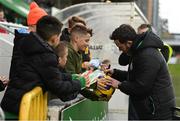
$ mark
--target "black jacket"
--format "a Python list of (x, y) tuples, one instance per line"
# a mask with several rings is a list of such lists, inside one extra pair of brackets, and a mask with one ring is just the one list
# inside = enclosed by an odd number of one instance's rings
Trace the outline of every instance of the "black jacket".
[(70, 42), (70, 33), (68, 32), (68, 28), (64, 28), (62, 31), (60, 38), (60, 41), (65, 41)]
[(111, 76), (122, 82), (119, 88), (121, 91), (130, 96), (132, 102), (139, 117), (139, 119), (171, 119), (172, 117), (172, 113), (170, 109), (170, 108), (175, 106), (175, 97), (174, 95), (172, 82), (169, 74), (167, 65), (165, 60), (161, 53), (159, 52), (158, 48), (162, 48), (163, 44), (163, 43), (158, 36), (151, 32), (147, 32), (141, 35), (138, 35), (137, 39), (134, 41), (129, 53), (130, 55), (131, 53), (131, 62), (129, 63), (129, 67), (128, 72), (117, 70), (115, 70), (113, 75)]
[(16, 75), (11, 77), (13, 77), (10, 81), (4, 96), (2, 100), (1, 105), (2, 109), (9, 112), (17, 114), (19, 113), (19, 108), (21, 99), (24, 94), (32, 89), (36, 86), (41, 86), (43, 89), (43, 91), (49, 91), (56, 95), (62, 100), (64, 100), (64, 95), (67, 95), (77, 91), (81, 90), (80, 82), (76, 80), (72, 80), (71, 75), (67, 74), (63, 74), (59, 71), (58, 66), (58, 59), (51, 47), (36, 34), (34, 33), (30, 33), (30, 34), (23, 38), (20, 48), (21, 52), (22, 52), (20, 56), (19, 57), (20, 62), (16, 68)]
[(14, 43), (12, 57), (10, 71), (9, 78), (10, 80), (15, 77), (16, 77), (17, 73), (16, 75), (17, 70), (16, 70), (19, 65), (20, 64), (22, 59), (21, 60), (22, 55), (21, 57), (22, 53), (22, 51), (20, 49), (22, 42), (23, 38), (27, 36), (29, 34), (27, 33), (21, 33), (17, 31), (19, 30), (15, 30), (15, 34)]
[(128, 65), (130, 60), (130, 56), (125, 53), (121, 53), (121, 54), (118, 59), (120, 65), (123, 66), (127, 66)]

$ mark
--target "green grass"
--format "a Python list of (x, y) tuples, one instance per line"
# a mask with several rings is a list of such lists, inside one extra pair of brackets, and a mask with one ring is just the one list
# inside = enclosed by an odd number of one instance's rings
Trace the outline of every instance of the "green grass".
[(169, 70), (172, 78), (173, 84), (175, 89), (176, 103), (177, 106), (180, 107), (180, 64), (170, 64), (169, 66)]

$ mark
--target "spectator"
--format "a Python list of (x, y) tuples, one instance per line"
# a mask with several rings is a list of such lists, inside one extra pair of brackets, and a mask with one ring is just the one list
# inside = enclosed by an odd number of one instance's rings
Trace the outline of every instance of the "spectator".
[(45, 91), (49, 91), (56, 95), (57, 95), (57, 97), (64, 101), (64, 95), (67, 95), (72, 93), (73, 92), (80, 91), (82, 87), (86, 87), (86, 81), (84, 78), (73, 80), (72, 79), (71, 75), (64, 75), (59, 71), (58, 66), (58, 59), (56, 55), (53, 50), (59, 43), (59, 37), (61, 33), (60, 34), (61, 31), (62, 23), (54, 17), (48, 16), (44, 16), (39, 20), (37, 24), (36, 33), (32, 32), (25, 37), (24, 40), (27, 40), (21, 43), (20, 49), (22, 52), (22, 60), (18, 67), (17, 68), (18, 72), (16, 73), (16, 77), (15, 77), (10, 81), (2, 101), (1, 104), (2, 109), (6, 112), (11, 113), (18, 115), (21, 99), (24, 94), (32, 89), (37, 86), (41, 86), (44, 92)]
[(66, 73), (65, 69), (66, 61), (67, 63), (68, 49), (67, 44), (64, 42), (60, 42), (58, 46), (55, 48), (55, 52), (59, 58), (58, 57), (59, 64), (59, 68), (61, 72)]
[[(68, 21), (68, 28), (64, 28), (62, 32), (62, 34), (60, 38), (61, 41), (66, 41), (70, 42), (70, 32), (73, 26), (77, 23), (84, 24), (82, 25), (86, 26), (86, 23), (84, 19), (78, 16), (73, 16), (69, 18)], [(87, 48), (84, 50), (83, 49), (82, 56), (82, 63), (83, 61), (82, 66), (84, 72), (87, 67), (88, 69), (89, 61), (91, 60), (91, 56), (90, 52), (89, 47), (85, 47)]]
[(36, 31), (36, 24), (38, 20), (44, 16), (48, 15), (47, 14), (46, 11), (39, 7), (36, 3), (37, 2), (32, 2), (30, 5), (30, 10), (27, 17), (27, 24), (29, 28), (30, 33), (31, 31), (34, 32)]
[(30, 9), (29, 13), (27, 17), (28, 30), (24, 29), (15, 30), (15, 33), (14, 44), (12, 57), (10, 71), (10, 77), (9, 75), (10, 80), (15, 77), (16, 77), (17, 69), (20, 63), (21, 63), (21, 59), (22, 53), (20, 50), (20, 47), (19, 47), (22, 43), (25, 37), (28, 36), (29, 32), (35, 32), (36, 30), (36, 25), (38, 20), (42, 17), (47, 15), (47, 13), (34, 2), (33, 1), (30, 5)]
[[(67, 73), (65, 70), (65, 66), (67, 61), (68, 51), (67, 43), (62, 41), (61, 41), (55, 49), (55, 53), (57, 54), (58, 58), (58, 62), (59, 62), (58, 66), (60, 71), (61, 72), (65, 74)], [(64, 100), (68, 101), (73, 99), (76, 98), (76, 97), (79, 92), (77, 90), (76, 92), (72, 92), (72, 94), (65, 95), (64, 93)], [(81, 78), (79, 75), (75, 74), (71, 76), (74, 78)], [(56, 97), (54, 98), (58, 98), (53, 95), (54, 94), (50, 94), (50, 97), (52, 98)]]
[(71, 30), (70, 32), (71, 36), (70, 44), (69, 42), (68, 45), (68, 58), (67, 63), (65, 67), (66, 71), (72, 74), (76, 74), (76, 73), (78, 74), (82, 72), (81, 68), (82, 62), (82, 54), (89, 45), (90, 38), (92, 35), (92, 30), (88, 28), (82, 24), (75, 24)]
[[(0, 22), (6, 22), (6, 20), (4, 16), (4, 12), (2, 8), (0, 8)], [(0, 28), (0, 33), (7, 33), (7, 32), (4, 28)]]
[[(68, 55), (67, 62), (65, 68), (65, 69), (68, 73), (75, 74), (79, 74), (83, 71), (81, 69), (82, 61), (82, 52), (84, 52), (84, 51), (89, 44), (90, 38), (92, 35), (92, 30), (83, 25), (84, 24), (76, 23), (72, 28), (70, 32), (71, 36), (70, 44), (69, 42), (68, 45)], [(83, 96), (92, 100), (98, 100), (98, 96), (97, 96), (92, 92), (87, 89), (85, 89), (81, 91), (81, 93)]]

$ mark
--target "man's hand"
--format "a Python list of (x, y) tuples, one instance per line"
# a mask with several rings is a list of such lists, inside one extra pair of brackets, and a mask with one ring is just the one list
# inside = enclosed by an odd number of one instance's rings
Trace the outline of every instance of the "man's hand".
[(111, 75), (115, 72), (114, 71), (113, 69), (107, 69), (103, 71), (105, 72), (104, 73), (109, 76), (113, 76)]
[(118, 87), (121, 83), (121, 82), (117, 80), (110, 77), (108, 77), (106, 82), (106, 86), (107, 85), (111, 86), (117, 89)]

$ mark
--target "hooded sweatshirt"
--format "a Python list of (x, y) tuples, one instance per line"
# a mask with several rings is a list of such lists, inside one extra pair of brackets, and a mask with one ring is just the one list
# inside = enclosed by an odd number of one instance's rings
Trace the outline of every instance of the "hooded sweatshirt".
[(133, 43), (129, 51), (129, 53), (131, 56), (131, 60), (129, 64), (129, 67), (128, 72), (117, 70), (115, 70), (115, 72), (112, 76), (122, 82), (119, 88), (121, 91), (130, 96), (132, 102), (138, 115), (139, 119), (171, 119), (172, 117), (171, 107), (175, 107), (175, 99), (172, 82), (169, 73), (167, 65), (165, 60), (159, 50), (163, 45), (163, 43), (158, 36), (153, 33), (148, 31), (148, 32), (142, 34), (137, 36), (136, 40)]

